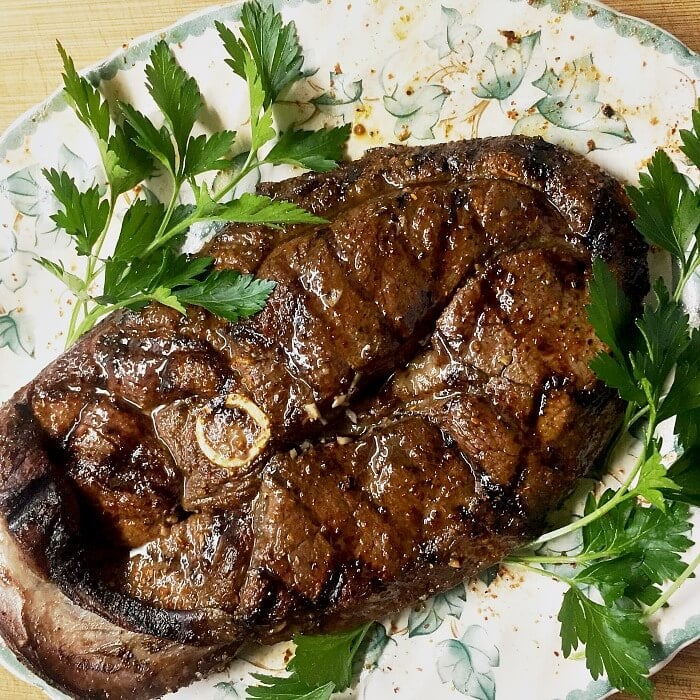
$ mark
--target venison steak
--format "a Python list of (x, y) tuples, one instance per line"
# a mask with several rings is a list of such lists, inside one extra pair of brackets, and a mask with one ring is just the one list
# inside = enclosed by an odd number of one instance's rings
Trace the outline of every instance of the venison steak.
[(233, 268), (278, 282), (263, 312), (235, 325), (193, 307), (185, 317), (161, 305), (110, 316), (0, 408), (0, 630), (11, 648), (35, 671), (72, 696), (91, 698), (150, 698), (179, 687), (231, 658), (243, 641), (275, 642), (298, 632), (347, 628), (397, 611), (482, 570), (542, 531), (546, 517), (598, 458), (621, 422), (621, 403), (591, 374), (588, 363), (603, 347), (587, 321), (585, 306), (593, 256), (607, 260), (627, 294), (639, 303), (647, 289), (646, 247), (634, 229), (626, 197), (618, 183), (584, 158), (536, 139), (507, 137), (424, 146), (378, 148), (328, 174), (309, 174), (260, 188), (263, 193), (297, 203), (328, 220), (327, 225), (276, 230), (235, 225), (225, 227), (206, 249), (220, 268)]

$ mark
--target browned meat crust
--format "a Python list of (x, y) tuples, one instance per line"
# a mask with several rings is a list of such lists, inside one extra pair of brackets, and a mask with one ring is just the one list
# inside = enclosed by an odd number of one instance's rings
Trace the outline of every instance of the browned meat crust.
[(236, 653), (237, 645), (191, 646), (152, 636), (128, 631), (73, 603), (50, 581), (39, 576), (28, 562), (4, 521), (0, 521), (0, 632), (10, 647), (32, 670), (55, 686), (77, 697), (98, 698), (119, 698), (156, 697), (178, 688), (222, 665)]
[(0, 509), (5, 560), (0, 595), (0, 630), (13, 648), (38, 672), (71, 694), (87, 697), (148, 698), (188, 682), (232, 653), (245, 640), (274, 641), (301, 630), (342, 628), (385, 615), (490, 566), (543, 528), (545, 516), (599, 457), (620, 421), (620, 405), (587, 368), (601, 347), (586, 319), (587, 284), (593, 255), (607, 259), (630, 296), (639, 302), (647, 288), (646, 248), (634, 230), (622, 187), (588, 161), (536, 139), (508, 137), (422, 147), (377, 149), (329, 174), (310, 174), (262, 188), (272, 196), (289, 199), (329, 219), (327, 226), (278, 232), (229, 226), (207, 247), (218, 263), (278, 281), (264, 312), (235, 326), (195, 309), (186, 318), (160, 306), (113, 315), (44, 371), (0, 410)]

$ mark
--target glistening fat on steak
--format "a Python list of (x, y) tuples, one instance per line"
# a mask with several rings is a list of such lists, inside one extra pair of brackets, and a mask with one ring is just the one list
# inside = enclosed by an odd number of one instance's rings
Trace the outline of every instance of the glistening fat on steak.
[[(646, 248), (633, 229), (623, 189), (585, 159), (534, 139), (510, 137), (421, 147), (377, 149), (331, 173), (307, 175), (262, 187), (270, 196), (289, 199), (329, 220), (326, 226), (275, 231), (230, 225), (207, 247), (219, 266), (249, 271), (278, 283), (263, 312), (235, 326), (194, 308), (185, 317), (158, 305), (113, 315), (14, 396), (0, 413), (0, 513), (4, 575), (0, 581), (0, 629), (11, 647), (48, 680), (70, 693), (91, 698), (148, 698), (175, 688), (233, 655), (241, 642), (287, 639), (296, 631), (341, 629), (394, 612), (489, 566), (542, 529), (546, 516), (599, 457), (620, 420), (618, 401), (592, 375), (588, 362), (602, 347), (587, 322), (585, 308), (593, 255), (607, 260), (628, 294), (639, 302), (647, 287)], [(56, 613), (50, 620), (42, 611), (48, 603)]]

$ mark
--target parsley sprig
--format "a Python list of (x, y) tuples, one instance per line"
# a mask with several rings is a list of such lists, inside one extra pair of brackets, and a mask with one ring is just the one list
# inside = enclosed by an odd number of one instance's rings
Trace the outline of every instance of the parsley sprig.
[[(686, 565), (681, 557), (693, 544), (686, 534), (691, 530), (690, 506), (700, 506), (700, 329), (692, 328), (681, 301), (687, 284), (700, 266), (700, 190), (679, 172), (667, 153), (658, 150), (636, 187), (627, 188), (637, 216), (635, 225), (649, 243), (669, 253), (678, 270), (678, 280), (670, 289), (661, 278), (654, 283), (652, 297), (637, 315), (608, 267), (600, 259), (594, 261), (588, 312), (590, 322), (610, 352), (601, 352), (591, 364), (594, 373), (628, 403), (617, 443), (631, 430), (642, 432), (641, 449), (632, 469), (618, 490), (608, 489), (598, 498), (590, 494), (580, 519), (540, 537), (534, 545), (511, 556), (508, 561), (558, 580), (568, 586), (558, 618), (564, 655), (568, 656), (583, 643), (587, 665), (594, 679), (605, 673), (614, 686), (651, 700), (653, 690), (647, 674), (652, 661), (652, 638), (647, 625), (648, 618), (662, 608), (700, 564), (700, 557)], [(674, 419), (674, 431), (684, 453), (667, 469), (662, 459), (663, 441), (657, 430), (662, 422)], [(693, 111), (693, 130), (681, 132), (684, 152), (694, 166), (700, 169), (700, 111)], [(537, 548), (570, 533), (580, 532), (581, 544), (575, 553), (554, 556), (540, 555)], [(561, 572), (562, 565), (572, 565), (571, 574)]]
[(253, 700), (328, 700), (334, 692), (344, 691), (351, 685), (355, 661), (374, 623), (368, 623), (358, 628), (347, 632), (321, 635), (298, 635), (293, 640), (296, 646), (295, 653), (286, 668), (290, 675), (282, 677), (253, 673), (253, 677), (261, 684), (247, 688), (247, 697)]
[[(680, 556), (693, 544), (686, 534), (691, 530), (688, 505), (673, 502), (662, 510), (656, 507), (644, 507), (631, 497), (595, 519), (581, 529), (582, 543), (577, 554), (552, 556), (526, 555), (509, 557), (509, 561), (558, 580), (568, 585), (558, 617), (561, 627), (562, 650), (567, 658), (583, 642), (588, 667), (594, 678), (605, 673), (613, 686), (647, 698), (651, 698), (652, 686), (647, 676), (652, 660), (652, 638), (645, 621), (669, 599), (659, 588), (667, 580), (675, 581), (686, 575), (687, 567)], [(608, 489), (598, 499), (589, 494), (584, 512), (586, 516), (595, 514), (614, 497), (615, 491)], [(562, 565), (572, 565), (571, 573), (562, 573)], [(531, 565), (549, 567), (542, 570)]]
[[(67, 335), (68, 346), (110, 312), (122, 308), (137, 309), (154, 300), (185, 313), (187, 304), (201, 306), (233, 322), (260, 311), (275, 284), (233, 271), (214, 271), (212, 258), (187, 256), (181, 250), (190, 227), (201, 222), (236, 222), (278, 227), (287, 225), (324, 223), (322, 219), (292, 203), (247, 193), (230, 200), (230, 194), (248, 174), (266, 164), (287, 164), (325, 172), (342, 160), (350, 125), (313, 131), (289, 130), (279, 134), (275, 129), (272, 108), (279, 95), (303, 77), (303, 58), (294, 23), (285, 24), (273, 8), (254, 1), (242, 6), (240, 40), (223, 24), (216, 25), (230, 57), (227, 63), (247, 82), (250, 102), (250, 133), (248, 139), (228, 130), (208, 135), (194, 133), (204, 101), (196, 81), (180, 66), (164, 40), (154, 46), (145, 69), (146, 87), (161, 116), (154, 119), (122, 100), (112, 107), (86, 78), (78, 74), (71, 58), (59, 43), (58, 49), (63, 61), (64, 94), (81, 122), (89, 129), (97, 144), (106, 178), (106, 193), (97, 185), (81, 191), (67, 172), (43, 171), (61, 208), (52, 218), (74, 241), (77, 254), (88, 259), (82, 277), (68, 271), (62, 262), (40, 258), (36, 261), (60, 280), (76, 297)], [(121, 198), (160, 170), (171, 188), (167, 204), (136, 198), (124, 213), (113, 251), (106, 257), (103, 251)], [(207, 180), (214, 173), (223, 174), (224, 185), (213, 192)], [(275, 140), (264, 157), (259, 151)]]

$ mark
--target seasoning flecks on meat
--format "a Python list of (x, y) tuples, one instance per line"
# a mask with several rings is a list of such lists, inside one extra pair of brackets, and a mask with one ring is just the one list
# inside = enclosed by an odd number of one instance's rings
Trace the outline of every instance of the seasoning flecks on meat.
[(647, 290), (646, 248), (634, 229), (622, 186), (585, 159), (535, 139), (508, 137), (425, 146), (378, 149), (329, 173), (309, 174), (259, 188), (270, 196), (290, 200), (327, 219), (326, 225), (280, 230), (227, 225), (205, 249), (219, 268), (238, 269), (278, 283), (262, 313), (234, 325), (194, 307), (185, 315), (155, 304), (137, 312), (121, 311), (106, 319), (0, 408), (0, 566), (0, 633), (34, 670), (70, 694), (91, 698), (149, 698), (185, 684), (231, 657), (244, 641), (275, 642), (299, 632), (344, 629), (385, 616), (481, 571), (542, 531), (547, 516), (600, 457), (621, 419), (619, 400), (590, 372), (589, 361), (604, 347), (595, 336), (585, 313), (593, 256), (605, 258), (628, 295), (638, 304)]

